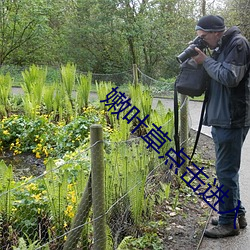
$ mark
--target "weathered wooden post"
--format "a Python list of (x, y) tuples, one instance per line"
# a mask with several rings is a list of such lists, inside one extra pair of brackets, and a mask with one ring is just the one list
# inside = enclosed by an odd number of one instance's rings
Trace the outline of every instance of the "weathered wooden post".
[(137, 85), (138, 83), (138, 74), (137, 65), (135, 64), (133, 64), (133, 81), (134, 85)]
[[(188, 132), (189, 128), (188, 121), (188, 102), (189, 100), (187, 96), (182, 94), (180, 96), (180, 108), (181, 106), (180, 113), (180, 148), (184, 147), (184, 151), (188, 156)], [(181, 173), (184, 173), (188, 163), (188, 160), (186, 160), (182, 166), (181, 169)]]
[(106, 250), (106, 226), (105, 205), (104, 170), (104, 157), (103, 138), (103, 134), (102, 125), (96, 124), (91, 126), (90, 130), (91, 142), (91, 157), (92, 193), (93, 217), (93, 229), (94, 239), (93, 250)]
[(91, 180), (91, 176), (90, 174), (88, 181), (88, 182), (83, 193), (81, 200), (79, 204), (77, 212), (72, 224), (70, 232), (67, 237), (63, 250), (66, 250), (77, 249), (77, 244), (79, 240), (83, 230), (83, 226), (86, 221), (88, 217), (91, 206)]

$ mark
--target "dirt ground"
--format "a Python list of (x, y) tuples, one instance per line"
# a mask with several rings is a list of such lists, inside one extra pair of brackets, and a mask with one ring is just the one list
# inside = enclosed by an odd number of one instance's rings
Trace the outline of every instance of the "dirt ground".
[[(175, 211), (168, 210), (167, 208), (166, 212), (169, 216), (169, 225), (163, 233), (164, 235), (164, 250), (194, 250), (198, 249), (201, 242), (202, 236), (211, 212), (211, 208), (207, 204), (202, 198), (203, 197), (193, 193), (196, 197), (192, 195), (184, 189), (180, 191), (179, 196), (179, 204), (178, 206), (179, 210)], [(201, 133), (197, 149), (197, 153), (194, 161), (196, 165), (200, 167), (204, 165), (205, 169), (204, 171), (211, 179), (215, 179), (215, 172), (214, 165), (215, 159), (214, 146), (213, 142), (211, 138)], [(192, 147), (196, 132), (190, 130), (190, 134), (192, 139), (190, 146)], [(191, 198), (187, 199), (188, 195)]]

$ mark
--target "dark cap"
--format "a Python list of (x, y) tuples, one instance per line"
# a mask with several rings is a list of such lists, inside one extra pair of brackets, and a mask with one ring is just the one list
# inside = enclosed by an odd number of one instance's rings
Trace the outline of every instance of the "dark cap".
[(216, 16), (212, 15), (209, 15), (201, 17), (197, 24), (195, 28), (195, 30), (202, 30), (208, 32), (218, 32), (223, 31), (225, 30), (224, 19), (221, 17), (217, 15)]

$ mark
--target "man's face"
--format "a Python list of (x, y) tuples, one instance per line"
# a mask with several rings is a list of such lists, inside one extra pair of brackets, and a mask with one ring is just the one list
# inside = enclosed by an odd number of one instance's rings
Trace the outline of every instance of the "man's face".
[(196, 32), (198, 36), (202, 38), (207, 43), (209, 48), (211, 49), (215, 49), (218, 45), (218, 43), (222, 35), (222, 32), (208, 32), (201, 30), (197, 30), (197, 32)]

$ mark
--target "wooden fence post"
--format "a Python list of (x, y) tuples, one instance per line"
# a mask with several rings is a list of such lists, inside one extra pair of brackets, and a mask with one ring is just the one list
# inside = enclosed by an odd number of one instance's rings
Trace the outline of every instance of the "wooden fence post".
[[(189, 100), (187, 96), (182, 94), (180, 96), (180, 108), (181, 106), (180, 113), (180, 148), (184, 147), (184, 151), (188, 156), (188, 132), (189, 128), (188, 121), (188, 102)], [(188, 161), (185, 161), (183, 165), (182, 164), (180, 173), (184, 173), (186, 169)]]
[(91, 175), (90, 175), (86, 186), (80, 202), (78, 208), (76, 215), (74, 218), (71, 228), (70, 232), (67, 237), (67, 239), (64, 245), (63, 250), (66, 250), (77, 249), (77, 244), (81, 236), (81, 234), (83, 230), (83, 226), (86, 221), (88, 217), (91, 206)]
[(133, 64), (133, 81), (134, 85), (137, 85), (138, 83), (138, 76), (137, 65), (135, 64)]
[(93, 250), (106, 250), (106, 222), (105, 209), (104, 176), (104, 159), (103, 138), (103, 134), (102, 125), (96, 124), (91, 126), (90, 130), (91, 144), (91, 157), (92, 193), (93, 217), (93, 231), (94, 237)]

